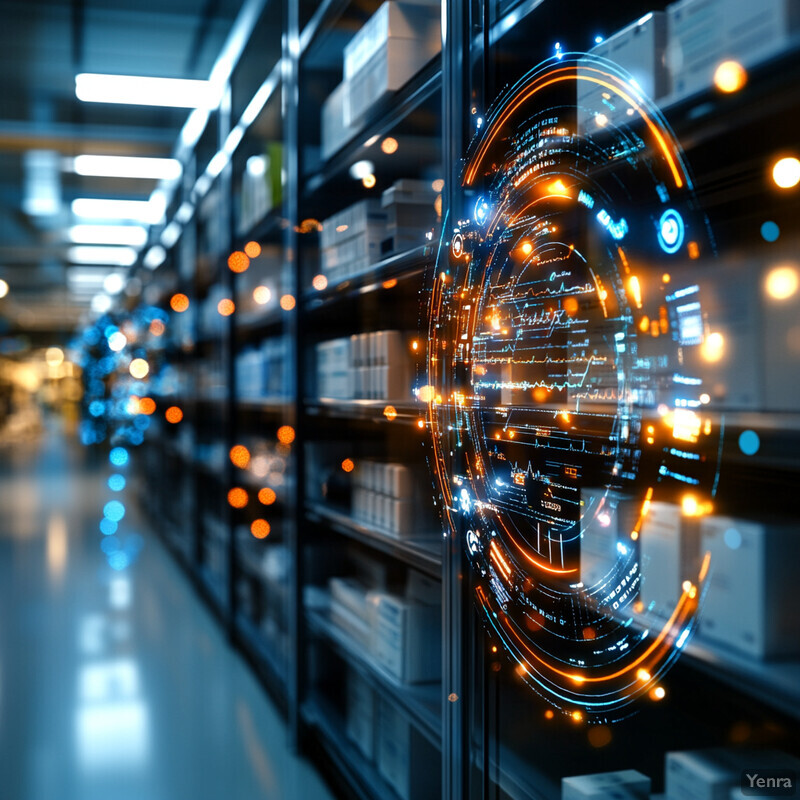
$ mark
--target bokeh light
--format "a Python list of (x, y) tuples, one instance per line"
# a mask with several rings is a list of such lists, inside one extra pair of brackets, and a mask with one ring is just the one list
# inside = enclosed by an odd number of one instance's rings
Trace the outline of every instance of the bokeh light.
[(60, 366), (64, 360), (64, 351), (57, 347), (51, 347), (46, 349), (45, 354), (45, 360), (48, 366), (53, 367)]
[(108, 345), (111, 350), (115, 352), (121, 352), (127, 344), (127, 338), (121, 331), (117, 331), (108, 336)]
[(721, 360), (724, 354), (725, 346), (725, 340), (721, 333), (715, 332), (706, 336), (700, 348), (700, 352), (702, 357), (706, 362), (715, 363)]
[(125, 517), (125, 506), (120, 501), (112, 500), (105, 504), (103, 511), (104, 517), (112, 521), (117, 523)]
[(165, 332), (165, 325), (162, 320), (158, 319), (153, 319), (149, 326), (149, 330), (152, 335), (159, 337)]
[(271, 300), (271, 292), (269, 288), (265, 286), (258, 286), (253, 291), (252, 295), (255, 302), (260, 305), (265, 305)]
[(156, 409), (156, 403), (151, 397), (143, 397), (138, 402), (138, 413), (143, 414), (148, 416), (154, 413)]
[(768, 242), (774, 242), (780, 237), (780, 227), (773, 221), (765, 221), (761, 226), (760, 231), (763, 239)]
[(239, 487), (235, 487), (229, 490), (227, 497), (229, 505), (238, 509), (244, 508), (248, 503), (249, 499), (248, 494), (245, 489)]
[(722, 93), (733, 93), (743, 88), (747, 81), (747, 73), (743, 66), (738, 62), (733, 60), (726, 60), (719, 64), (714, 73), (714, 84)]
[(122, 466), (128, 463), (129, 457), (128, 451), (122, 447), (115, 447), (110, 452), (109, 457), (110, 463), (116, 466)]
[(258, 495), (258, 499), (261, 503), (265, 505), (269, 505), (273, 504), (276, 500), (276, 494), (273, 489), (268, 487), (264, 487), (259, 491)]
[(144, 379), (149, 374), (149, 366), (146, 360), (141, 358), (132, 359), (129, 369), (131, 376), (138, 380)]
[(348, 458), (342, 461), (341, 466), (342, 470), (347, 473), (351, 473), (354, 469), (355, 465), (352, 459)]
[(296, 301), (293, 295), (289, 294), (286, 294), (281, 297), (280, 301), (280, 305), (283, 310), (288, 311), (295, 309)]
[(765, 282), (765, 289), (768, 296), (776, 300), (785, 300), (790, 298), (797, 293), (800, 280), (798, 276), (798, 272), (794, 267), (788, 266), (782, 266), (771, 269), (767, 274)]
[(189, 308), (189, 299), (185, 294), (177, 293), (170, 298), (170, 308), (177, 313), (181, 313), (185, 311)]
[(224, 317), (227, 317), (233, 314), (235, 310), (235, 303), (229, 298), (224, 298), (219, 301), (217, 307), (218, 313)]
[(328, 284), (328, 280), (326, 276), (321, 274), (317, 274), (312, 280), (312, 285), (314, 289), (318, 291), (322, 291), (327, 288)]
[(115, 534), (118, 529), (117, 523), (105, 517), (104, 517), (99, 524), (99, 528), (101, 532), (104, 536), (110, 536)]
[(262, 251), (261, 245), (255, 241), (248, 241), (244, 247), (244, 252), (250, 259), (254, 259), (260, 256)]
[(230, 459), (234, 466), (243, 469), (247, 467), (250, 461), (250, 452), (244, 445), (236, 445), (231, 448), (229, 455)]
[(280, 427), (277, 432), (277, 437), (280, 442), (287, 445), (293, 442), (295, 438), (295, 431), (293, 427), (286, 425)]
[(381, 144), (381, 149), (384, 153), (389, 155), (393, 154), (397, 151), (399, 147), (399, 143), (395, 138), (391, 137), (386, 137)]
[(794, 157), (785, 157), (780, 159), (773, 165), (772, 174), (773, 180), (778, 187), (784, 189), (794, 188), (800, 181), (800, 160)]
[(758, 452), (760, 445), (760, 438), (754, 430), (745, 430), (739, 435), (738, 444), (741, 451), (746, 455), (751, 456)]
[(227, 264), (230, 270), (235, 273), (243, 273), (250, 267), (250, 260), (246, 253), (241, 251), (235, 251), (230, 254), (227, 260)]
[(110, 489), (117, 492), (121, 491), (125, 488), (126, 484), (126, 480), (124, 476), (117, 473), (113, 474), (109, 477), (107, 482)]
[(250, 529), (253, 536), (258, 539), (263, 539), (267, 537), (271, 530), (270, 523), (263, 519), (257, 519), (252, 522)]

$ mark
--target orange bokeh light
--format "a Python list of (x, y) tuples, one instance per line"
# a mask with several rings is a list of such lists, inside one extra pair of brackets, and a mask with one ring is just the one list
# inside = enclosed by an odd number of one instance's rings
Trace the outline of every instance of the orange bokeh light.
[(279, 427), (277, 433), (277, 437), (280, 442), (287, 445), (292, 443), (295, 438), (295, 431), (293, 427), (286, 425)]
[(217, 305), (217, 309), (220, 314), (225, 317), (230, 316), (235, 310), (235, 304), (231, 299), (227, 298), (223, 298)]
[(268, 487), (265, 487), (260, 490), (258, 494), (258, 498), (261, 503), (265, 505), (269, 505), (273, 504), (276, 500), (276, 494), (274, 490)]
[(189, 299), (185, 294), (177, 293), (172, 296), (170, 300), (170, 306), (172, 310), (178, 313), (181, 313), (187, 310), (189, 306)]
[(397, 418), (397, 412), (395, 407), (391, 405), (388, 405), (384, 408), (383, 413), (387, 420), (392, 421)]
[(341, 468), (347, 473), (353, 472), (355, 465), (352, 459), (346, 458), (341, 464)]
[(229, 456), (233, 465), (242, 469), (246, 468), (250, 461), (250, 452), (244, 445), (235, 445), (230, 451)]
[(227, 260), (227, 263), (230, 270), (235, 273), (241, 273), (246, 271), (250, 265), (250, 259), (243, 251), (235, 251), (230, 254)]
[(321, 274), (319, 274), (313, 277), (312, 284), (313, 288), (318, 291), (322, 291), (327, 288), (328, 284), (328, 280), (326, 276)]
[(382, 285), (384, 289), (390, 289), (396, 286), (398, 282), (396, 278), (394, 278), (384, 281)]
[(261, 255), (262, 250), (261, 246), (258, 242), (254, 241), (249, 241), (244, 247), (244, 252), (249, 258), (254, 259)]
[(281, 297), (280, 301), (280, 305), (283, 310), (288, 311), (294, 309), (296, 302), (295, 298), (290, 294), (286, 294)]
[(245, 507), (247, 504), (249, 499), (248, 494), (242, 487), (233, 487), (228, 493), (228, 503), (234, 508), (240, 509)]
[(139, 400), (138, 405), (138, 413), (145, 415), (150, 415), (154, 413), (156, 409), (156, 403), (152, 398), (148, 397), (144, 397)]
[(255, 519), (251, 525), (251, 532), (254, 537), (258, 539), (264, 539), (269, 535), (271, 528), (270, 523), (263, 519)]
[(157, 337), (161, 336), (165, 331), (165, 326), (163, 322), (159, 319), (155, 319), (150, 322), (149, 330), (151, 334)]
[(176, 424), (182, 421), (183, 417), (183, 412), (178, 406), (172, 406), (167, 409), (165, 413), (165, 417), (167, 421), (172, 424)]

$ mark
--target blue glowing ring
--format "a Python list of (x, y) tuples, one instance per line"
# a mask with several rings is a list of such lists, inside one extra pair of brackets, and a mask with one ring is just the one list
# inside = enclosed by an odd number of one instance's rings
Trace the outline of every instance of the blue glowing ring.
[(680, 214), (673, 209), (668, 209), (662, 215), (658, 223), (658, 242), (663, 251), (669, 254), (673, 254), (677, 252), (683, 244), (685, 232), (685, 228), (683, 220)]

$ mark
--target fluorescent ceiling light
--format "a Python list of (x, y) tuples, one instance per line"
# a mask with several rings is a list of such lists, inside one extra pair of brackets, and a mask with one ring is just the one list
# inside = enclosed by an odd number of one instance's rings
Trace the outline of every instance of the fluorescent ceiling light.
[(80, 245), (68, 248), (68, 258), (71, 263), (125, 266), (131, 266), (136, 262), (137, 252), (133, 247), (104, 247)]
[(143, 259), (143, 265), (147, 268), (153, 270), (160, 266), (166, 258), (166, 250), (160, 245), (155, 245), (148, 250)]
[(115, 200), (88, 198), (80, 198), (73, 200), (71, 205), (72, 213), (77, 217), (96, 220), (106, 219), (138, 221), (153, 224), (158, 224), (164, 216), (164, 203), (162, 195), (146, 201), (134, 200)]
[(182, 229), (178, 221), (172, 220), (165, 228), (162, 232), (160, 241), (164, 248), (171, 248), (176, 243), (182, 232)]
[(147, 241), (147, 232), (145, 228), (139, 226), (117, 225), (99, 225), (79, 224), (71, 227), (68, 232), (69, 240), (74, 243), (81, 244), (122, 245), (142, 247)]
[(110, 295), (116, 295), (124, 289), (127, 282), (125, 276), (121, 273), (117, 272), (113, 272), (106, 276), (103, 282), (103, 288), (106, 293)]
[(76, 96), (82, 101), (169, 107), (214, 109), (219, 102), (219, 91), (209, 81), (88, 73), (82, 73), (75, 76)]
[(73, 169), (78, 175), (89, 176), (123, 178), (159, 179), (172, 180), (179, 178), (182, 172), (182, 165), (177, 159), (167, 158), (96, 155), (79, 155), (73, 159)]

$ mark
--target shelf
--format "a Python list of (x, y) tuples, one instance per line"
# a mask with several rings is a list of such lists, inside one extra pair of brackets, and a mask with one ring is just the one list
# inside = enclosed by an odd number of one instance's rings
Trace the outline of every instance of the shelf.
[(349, 278), (322, 292), (308, 291), (303, 296), (303, 301), (310, 312), (326, 310), (339, 301), (350, 299), (385, 288), (384, 283), (392, 280), (401, 281), (422, 275), (435, 257), (437, 244), (431, 243), (387, 257), (374, 265), (365, 273)]
[[(320, 417), (361, 420), (388, 424), (415, 425), (419, 419), (424, 419), (425, 411), (423, 404), (413, 404), (406, 401), (374, 400), (342, 400), (327, 398), (315, 398), (306, 400), (305, 408), (308, 415)], [(395, 409), (397, 415), (393, 420), (389, 420), (384, 413), (385, 409), (390, 406)]]
[(265, 242), (272, 242), (279, 238), (280, 234), (284, 229), (282, 213), (282, 209), (278, 206), (270, 210), (259, 220), (252, 225), (245, 231), (237, 234), (235, 240), (243, 246), (250, 241)]
[(441, 683), (412, 685), (401, 682), (361, 649), (356, 648), (347, 634), (336, 626), (324, 612), (306, 610), (306, 617), (309, 628), (317, 637), (325, 640), (382, 695), (387, 695), (410, 716), (420, 730), (435, 747), (440, 748), (442, 731), (441, 716)]
[(210, 574), (204, 566), (200, 566), (197, 570), (196, 574), (200, 585), (206, 595), (209, 599), (213, 608), (220, 616), (224, 618), (228, 611), (228, 606), (223, 587), (220, 587), (218, 583)]
[(235, 632), (249, 654), (257, 663), (259, 667), (265, 670), (268, 676), (280, 686), (284, 686), (286, 681), (285, 666), (281, 664), (278, 658), (272, 651), (260, 630), (251, 620), (241, 613), (237, 613), (234, 620)]
[(357, 792), (356, 796), (362, 800), (374, 800), (379, 797), (383, 800), (399, 800), (393, 788), (382, 778), (377, 769), (347, 737), (344, 731), (344, 719), (323, 699), (316, 697), (305, 702), (301, 710), (304, 721), (319, 733), (323, 740), (326, 752), (342, 775), (348, 782), (350, 788)]
[(442, 77), (440, 56), (436, 56), (403, 87), (399, 91), (375, 104), (371, 109), (364, 124), (349, 142), (315, 171), (311, 172), (304, 177), (304, 197), (308, 198), (349, 169), (350, 165), (364, 156), (368, 149), (364, 145), (365, 139), (382, 135), (393, 128), (424, 102), (433, 96), (441, 87)]
[(377, 531), (354, 520), (348, 515), (331, 509), (321, 503), (309, 503), (306, 512), (307, 519), (312, 522), (322, 522), (340, 534), (387, 554), (411, 566), (432, 577), (441, 578), (442, 564), (441, 538), (407, 541)]

